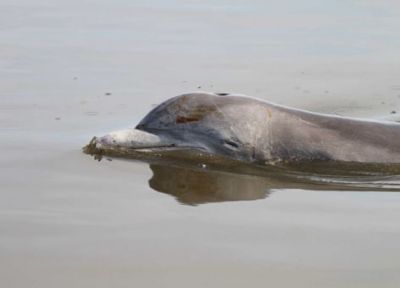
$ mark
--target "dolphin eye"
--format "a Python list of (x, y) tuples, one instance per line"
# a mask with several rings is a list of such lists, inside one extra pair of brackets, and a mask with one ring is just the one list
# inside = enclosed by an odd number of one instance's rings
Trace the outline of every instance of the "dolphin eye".
[(239, 144), (230, 139), (225, 139), (224, 142), (225, 147), (226, 145), (231, 147), (232, 148), (237, 149), (239, 148)]

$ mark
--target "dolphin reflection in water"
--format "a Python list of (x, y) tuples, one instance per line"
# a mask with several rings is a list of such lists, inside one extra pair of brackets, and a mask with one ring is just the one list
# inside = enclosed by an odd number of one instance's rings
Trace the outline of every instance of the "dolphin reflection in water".
[(149, 180), (149, 185), (153, 190), (173, 196), (178, 202), (188, 205), (196, 205), (210, 203), (232, 201), (247, 201), (264, 199), (269, 196), (272, 192), (284, 189), (289, 189), (319, 191), (349, 191), (353, 192), (358, 191), (377, 191), (396, 192), (400, 191), (400, 178), (396, 177), (387, 177), (365, 176), (346, 176), (342, 177), (320, 176), (312, 178), (313, 174), (296, 173), (289, 175), (285, 173), (273, 172), (264, 171), (259, 173), (247, 174), (253, 171), (242, 171), (245, 173), (234, 173), (199, 167), (200, 166), (174, 166), (164, 163), (158, 164), (149, 164), (154, 176)]

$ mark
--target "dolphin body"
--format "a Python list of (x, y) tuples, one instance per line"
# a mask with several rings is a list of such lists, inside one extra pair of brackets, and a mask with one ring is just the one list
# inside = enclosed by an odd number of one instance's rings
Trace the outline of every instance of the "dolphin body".
[(97, 148), (109, 147), (140, 150), (149, 149), (162, 150), (188, 148), (225, 156), (242, 161), (260, 163), (315, 161), (340, 161), (364, 163), (400, 163), (400, 123), (359, 119), (315, 113), (286, 107), (254, 98), (237, 95), (223, 95), (208, 93), (191, 93), (174, 97), (157, 106), (133, 129), (116, 131), (93, 140)]

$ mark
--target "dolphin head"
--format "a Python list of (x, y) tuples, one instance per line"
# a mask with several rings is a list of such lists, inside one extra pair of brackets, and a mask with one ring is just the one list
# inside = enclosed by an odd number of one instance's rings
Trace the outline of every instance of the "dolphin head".
[(136, 149), (158, 149), (156, 150), (186, 148), (200, 150), (216, 154), (221, 154), (230, 157), (249, 160), (254, 157), (254, 148), (248, 140), (253, 138), (246, 135), (251, 132), (246, 121), (237, 121), (243, 108), (239, 97), (229, 98), (207, 93), (193, 93), (174, 97), (157, 106), (144, 117), (135, 128), (113, 132), (101, 137), (95, 138), (96, 147), (101, 148), (106, 147)]

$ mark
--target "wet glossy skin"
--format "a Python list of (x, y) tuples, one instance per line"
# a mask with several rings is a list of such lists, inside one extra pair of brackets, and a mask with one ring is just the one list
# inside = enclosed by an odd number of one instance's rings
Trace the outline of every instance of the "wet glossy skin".
[[(316, 160), (321, 161), (331, 160), (357, 162), (380, 163), (400, 163), (400, 140), (400, 124), (389, 122), (382, 122), (347, 118), (320, 114), (284, 107), (249, 97), (228, 95), (224, 96), (207, 93), (194, 93), (178, 96), (170, 99), (153, 109), (133, 130), (141, 137), (139, 146), (130, 135), (124, 143), (124, 135), (118, 135), (118, 145), (138, 148), (142, 145), (147, 147), (156, 146), (181, 146), (194, 148), (244, 161), (255, 162), (284, 161), (291, 162)], [(113, 145), (111, 134), (98, 139), (99, 143)], [(139, 131), (148, 132), (143, 137)]]

